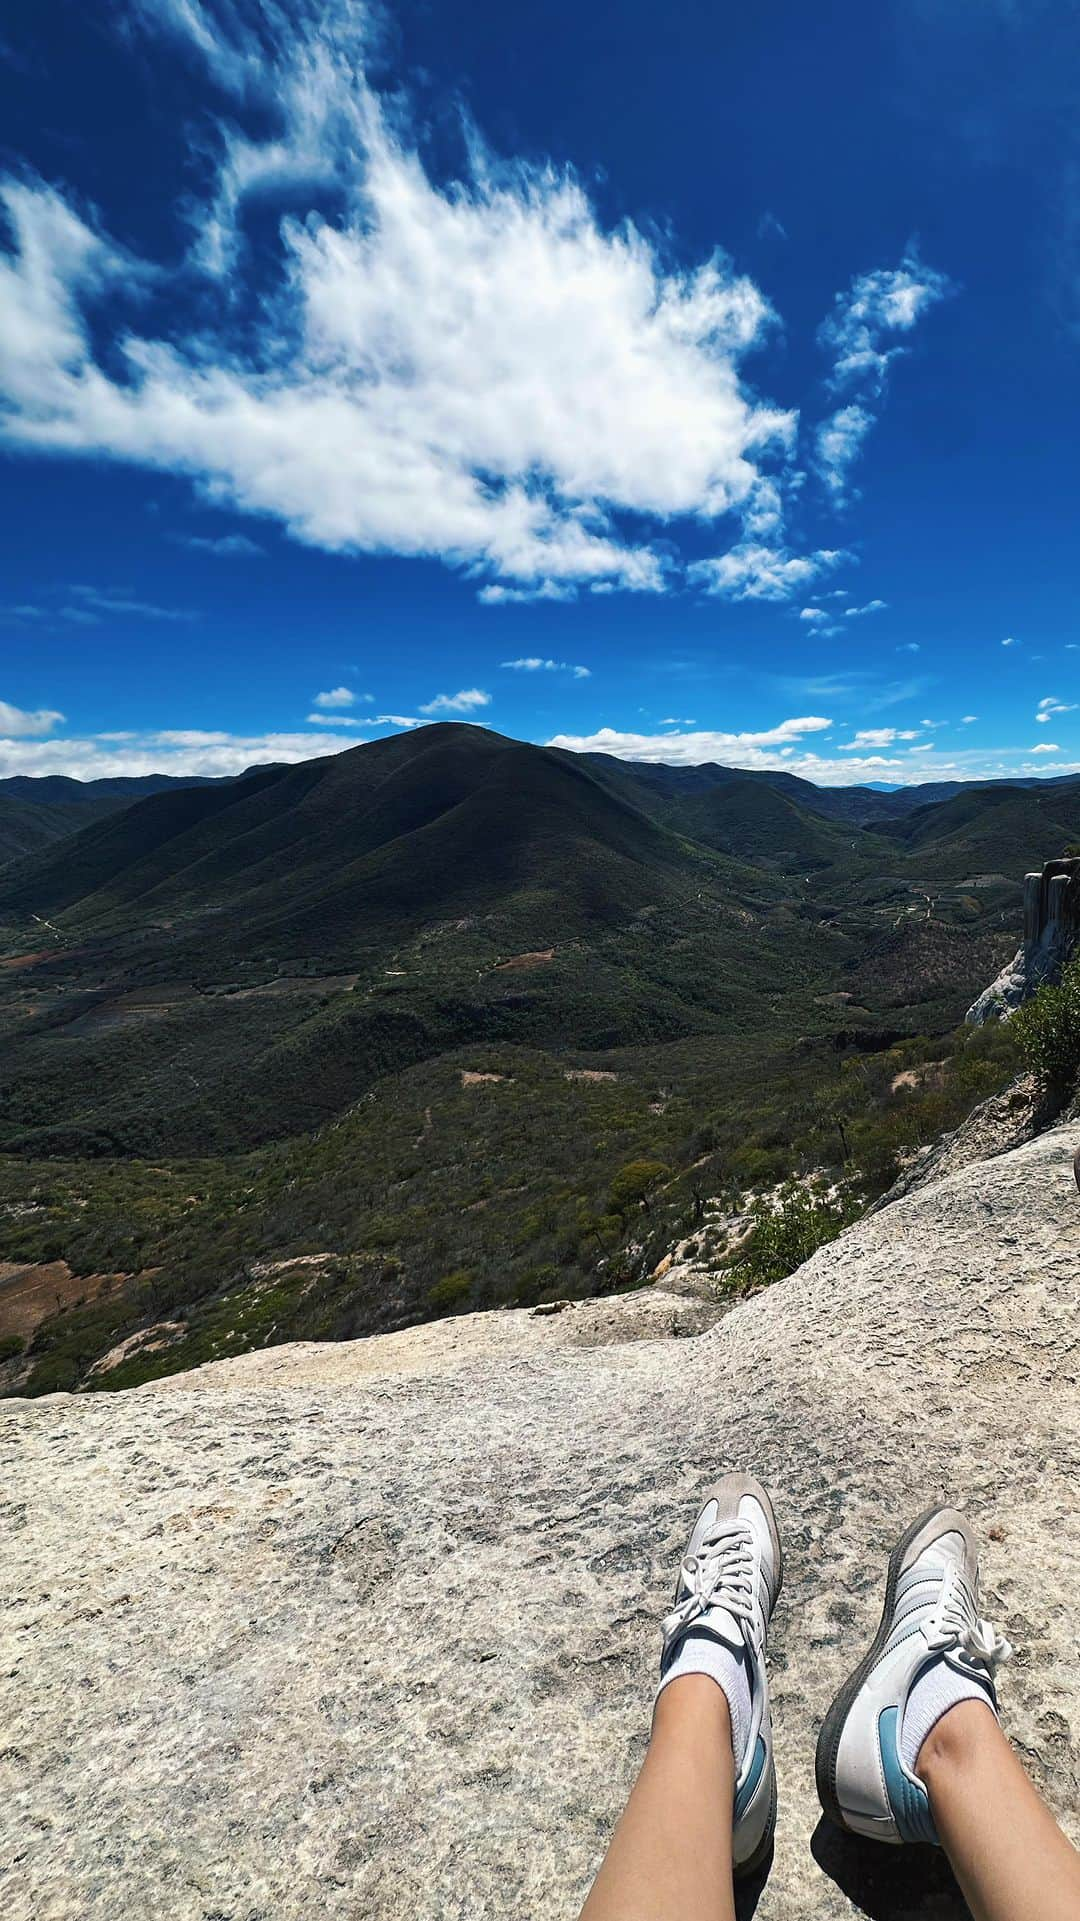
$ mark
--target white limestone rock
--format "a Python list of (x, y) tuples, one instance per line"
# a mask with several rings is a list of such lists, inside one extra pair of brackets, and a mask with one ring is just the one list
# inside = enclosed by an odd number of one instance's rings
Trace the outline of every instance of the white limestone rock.
[(761, 1921), (964, 1915), (941, 1856), (845, 1844), (819, 1825), (813, 1786), (814, 1735), (834, 1688), (877, 1624), (885, 1557), (901, 1525), (942, 1495), (961, 1501), (985, 1542), (985, 1606), (1019, 1650), (1002, 1679), (1003, 1716), (1041, 1788), (1075, 1837), (1080, 1796), (1080, 1534), (1075, 1515), (1080, 1473), (1080, 1204), (1071, 1164), (1080, 1129), (1067, 1124), (991, 1161), (972, 1161), (863, 1220), (789, 1278), (693, 1338), (672, 1339), (658, 1314), (649, 1339), (571, 1346), (581, 1307), (553, 1317), (487, 1315), (351, 1345), (280, 1347), (138, 1389), (0, 1405), (1, 1891), (8, 1921), (442, 1921), (572, 1921), (645, 1748), (661, 1613), (700, 1489), (731, 1464), (750, 1465), (775, 1492), (788, 1563), (771, 1651), (781, 1800), (776, 1859), (756, 1910)]

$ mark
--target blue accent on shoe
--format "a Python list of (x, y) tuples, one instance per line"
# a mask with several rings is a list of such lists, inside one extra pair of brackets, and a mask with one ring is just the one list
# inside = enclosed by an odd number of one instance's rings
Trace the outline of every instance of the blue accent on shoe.
[(899, 1710), (892, 1706), (880, 1715), (878, 1725), (878, 1739), (888, 1801), (902, 1841), (940, 1845), (925, 1789), (904, 1771), (899, 1754)]
[(745, 1811), (761, 1778), (766, 1762), (766, 1746), (763, 1738), (759, 1733), (752, 1763), (746, 1778), (736, 1795), (734, 1806), (734, 1817), (737, 1822)]

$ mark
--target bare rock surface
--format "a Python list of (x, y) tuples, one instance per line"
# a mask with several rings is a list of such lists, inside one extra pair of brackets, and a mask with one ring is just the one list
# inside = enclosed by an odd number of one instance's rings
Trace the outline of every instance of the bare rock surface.
[(969, 1163), (867, 1218), (791, 1277), (691, 1339), (654, 1338), (572, 1345), (581, 1307), (548, 1318), (494, 1315), (332, 1348), (287, 1346), (128, 1393), (57, 1397), (1, 1406), (0, 1888), (9, 1921), (144, 1917), (207, 1921), (572, 1920), (644, 1750), (661, 1614), (700, 1489), (730, 1464), (751, 1465), (773, 1488), (786, 1543), (786, 1578), (771, 1645), (781, 1809), (773, 1872), (745, 1901), (766, 1921), (871, 1915), (895, 1921), (964, 1913), (940, 1855), (842, 1844), (819, 1827), (813, 1788), (814, 1733), (837, 1683), (877, 1624), (885, 1556), (902, 1523), (939, 1495), (960, 1500), (987, 1543), (985, 1607), (1019, 1649), (1001, 1684), (1005, 1721), (1049, 1801), (1076, 1837), (1080, 1751), (1080, 1522), (1080, 1202), (1071, 1166), (1079, 1129), (1067, 1124), (992, 1160)]

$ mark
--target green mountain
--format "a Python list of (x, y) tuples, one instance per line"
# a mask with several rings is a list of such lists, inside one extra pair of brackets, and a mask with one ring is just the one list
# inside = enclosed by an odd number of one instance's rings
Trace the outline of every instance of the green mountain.
[[(5, 1287), (0, 1282), (0, 1362), (27, 1388), (128, 1383), (146, 1373), (299, 1333), (328, 1337), (403, 1324), (446, 1309), (593, 1291), (638, 1279), (706, 1192), (731, 1194), (822, 1167), (871, 1196), (891, 1178), (897, 1154), (932, 1137), (1010, 1071), (1008, 1033), (956, 1031), (965, 1008), (1017, 944), (1022, 873), (1057, 852), (1080, 830), (1080, 785), (966, 788), (930, 803), (846, 789), (843, 809), (803, 780), (719, 768), (659, 768), (532, 747), (473, 726), (423, 728), (304, 764), (146, 793), (0, 870), (0, 1260), (63, 1262), (56, 1309), (5, 1365)], [(90, 1373), (110, 1347), (161, 1321), (172, 1332), (104, 1376)]]

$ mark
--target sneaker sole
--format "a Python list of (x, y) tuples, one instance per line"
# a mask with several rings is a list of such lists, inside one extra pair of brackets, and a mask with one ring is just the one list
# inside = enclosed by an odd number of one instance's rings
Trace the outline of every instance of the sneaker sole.
[(733, 1864), (733, 1876), (736, 1881), (747, 1879), (758, 1872), (773, 1850), (777, 1817), (777, 1791), (774, 1771), (768, 1820), (762, 1839), (754, 1853), (746, 1862)]
[(867, 1676), (875, 1664), (888, 1638), (895, 1602), (895, 1594), (905, 1554), (917, 1536), (935, 1516), (948, 1510), (943, 1504), (933, 1504), (915, 1520), (896, 1543), (889, 1560), (884, 1604), (877, 1634), (867, 1653), (846, 1681), (827, 1712), (818, 1737), (815, 1766), (817, 1793), (824, 1812), (835, 1825), (851, 1833), (836, 1793), (837, 1758), (844, 1725), (851, 1707)]

